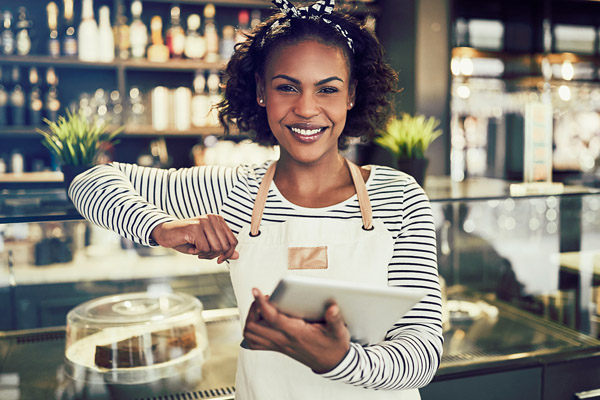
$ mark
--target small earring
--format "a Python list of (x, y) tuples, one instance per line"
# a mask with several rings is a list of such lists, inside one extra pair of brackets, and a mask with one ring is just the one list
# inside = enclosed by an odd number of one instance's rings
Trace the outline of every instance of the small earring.
[(352, 108), (353, 106), (353, 102), (350, 102), (349, 106)]
[(259, 103), (262, 104), (264, 104), (264, 100), (261, 98), (260, 100), (259, 98)]

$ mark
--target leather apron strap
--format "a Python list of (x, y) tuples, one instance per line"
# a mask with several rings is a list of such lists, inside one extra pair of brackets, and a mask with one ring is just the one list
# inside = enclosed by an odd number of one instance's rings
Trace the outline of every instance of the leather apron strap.
[[(363, 224), (363, 229), (369, 230), (373, 230), (372, 219), (372, 209), (365, 183), (363, 179), (359, 167), (348, 160), (346, 161), (349, 168), (358, 198)], [(274, 176), (277, 162), (273, 162), (267, 170), (260, 185), (254, 205), (251, 220), (251, 225), (250, 236), (258, 236), (260, 233), (260, 224), (262, 220), (263, 213), (267, 198), (269, 188)]]

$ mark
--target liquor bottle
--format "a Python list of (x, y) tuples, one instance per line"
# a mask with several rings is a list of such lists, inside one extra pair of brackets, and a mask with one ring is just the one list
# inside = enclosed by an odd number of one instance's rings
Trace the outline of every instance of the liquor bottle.
[(10, 101), (11, 113), (11, 121), (12, 125), (17, 126), (21, 126), (25, 125), (25, 94), (21, 85), (20, 80), (20, 69), (18, 66), (14, 66), (12, 70), (12, 80), (13, 84), (11, 92), (9, 97)]
[(77, 38), (75, 34), (75, 29), (73, 19), (74, 12), (73, 11), (73, 0), (64, 0), (64, 16), (66, 23), (66, 27), (63, 39), (63, 54), (66, 56), (76, 56), (78, 47), (77, 46)]
[(17, 54), (22, 55), (26, 55), (30, 53), (31, 49), (31, 37), (28, 31), (31, 29), (32, 23), (28, 18), (27, 11), (25, 7), (21, 6), (18, 11), (18, 21), (16, 25), (17, 31), (16, 40), (16, 44)]
[(235, 29), (232, 25), (227, 25), (223, 27), (223, 33), (220, 48), (220, 56), (222, 60), (229, 60), (234, 52), (235, 44), (236, 44), (235, 37)]
[(219, 59), (219, 39), (217, 29), (215, 25), (214, 19), (216, 11), (214, 5), (209, 3), (205, 6), (204, 10), (205, 24), (205, 37), (207, 49), (207, 53), (205, 58), (207, 62), (217, 62)]
[(220, 79), (217, 70), (211, 70), (207, 80), (207, 87), (209, 92), (210, 110), (208, 121), (208, 126), (218, 126), (220, 123), (218, 117), (218, 109), (214, 106), (222, 100), (219, 88), (220, 86)]
[(127, 23), (127, 18), (124, 14), (124, 7), (122, 3), (119, 3), (118, 6), (118, 16), (117, 22), (115, 26), (115, 36), (117, 44), (117, 49), (118, 57), (124, 60), (129, 58), (130, 54), (130, 33), (129, 26)]
[(104, 62), (113, 62), (115, 55), (115, 49), (114, 36), (110, 21), (110, 10), (108, 6), (101, 6), (99, 12), (98, 44), (99, 51), (98, 52), (98, 60)]
[(190, 14), (187, 20), (187, 33), (185, 41), (184, 55), (188, 58), (196, 60), (200, 60), (206, 54), (206, 42), (204, 37), (198, 32), (201, 24), (201, 17), (197, 14)]
[(0, 126), (4, 126), (8, 125), (7, 111), (8, 105), (8, 94), (4, 87), (2, 78), (3, 74), (3, 69), (0, 65)]
[(48, 67), (46, 71), (46, 82), (49, 87), (45, 97), (44, 107), (44, 113), (46, 118), (51, 121), (56, 122), (58, 114), (60, 107), (60, 102), (58, 99), (58, 91), (57, 87), (58, 83), (58, 78), (53, 67)]
[(82, 17), (78, 29), (78, 55), (80, 60), (90, 62), (97, 61), (99, 57), (98, 46), (98, 27), (94, 18), (93, 7), (93, 0), (83, 0), (82, 7)]
[(129, 104), (130, 108), (129, 113), (127, 124), (130, 126), (135, 127), (143, 126), (145, 123), (145, 105), (143, 97), (138, 87), (132, 87), (129, 91)]
[(180, 16), (181, 12), (180, 7), (175, 5), (171, 7), (170, 12), (171, 19), (170, 20), (170, 26), (166, 33), (166, 43), (169, 49), (172, 58), (181, 58), (183, 54), (185, 46), (185, 32), (180, 23)]
[(260, 10), (254, 9), (256, 10), (252, 10), (251, 15), (250, 29), (253, 30), (261, 21), (261, 14)]
[(192, 99), (192, 115), (191, 113), (192, 125), (195, 127), (204, 127), (208, 125), (208, 116), (210, 112), (210, 100), (205, 91), (206, 85), (206, 80), (204, 75), (204, 71), (200, 70), (196, 74), (193, 82), (194, 92)]
[(247, 35), (250, 31), (249, 25), (250, 23), (250, 13), (246, 10), (241, 10), (238, 14), (238, 29), (236, 30), (235, 41), (237, 43), (243, 42), (247, 40)]
[(134, 0), (131, 5), (132, 21), (130, 28), (130, 40), (132, 57), (137, 59), (145, 57), (146, 52), (146, 47), (148, 43), (148, 29), (141, 19), (142, 8), (142, 4), (140, 0)]
[(181, 86), (174, 90), (173, 95), (173, 121), (175, 129), (179, 131), (187, 130), (190, 128), (191, 118), (191, 98), (192, 96), (190, 88)]
[(9, 10), (5, 10), (2, 15), (2, 19), (3, 29), (0, 35), (0, 41), (3, 55), (10, 55), (14, 53), (15, 47), (15, 39), (14, 34), (11, 29), (12, 19), (12, 14)]
[(36, 126), (41, 125), (42, 121), (42, 100), (41, 91), (39, 87), (39, 77), (38, 72), (36, 67), (31, 67), (29, 71), (30, 94), (29, 95), (29, 115), (28, 117), (29, 125)]
[(58, 38), (57, 22), (58, 20), (58, 8), (55, 2), (49, 2), (47, 6), (47, 16), (48, 26), (50, 33), (48, 41), (48, 52), (50, 56), (55, 58), (60, 57), (60, 42)]
[(167, 62), (169, 59), (169, 51), (168, 47), (164, 44), (162, 34), (162, 19), (159, 15), (154, 15), (151, 20), (151, 36), (152, 44), (148, 48), (148, 60), (154, 62)]

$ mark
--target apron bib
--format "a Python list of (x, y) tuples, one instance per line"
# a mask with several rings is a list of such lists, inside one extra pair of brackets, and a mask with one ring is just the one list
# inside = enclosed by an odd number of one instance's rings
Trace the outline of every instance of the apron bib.
[[(256, 287), (266, 294), (271, 293), (283, 275), (300, 275), (388, 287), (388, 266), (393, 254), (393, 238), (381, 220), (373, 220), (366, 187), (358, 167), (348, 161), (349, 166), (357, 192), (363, 221), (355, 219), (343, 220), (324, 218), (291, 218), (284, 223), (261, 224), (263, 210), (275, 170), (276, 162), (270, 166), (261, 183), (254, 207), (251, 225), (243, 228), (238, 235), (239, 260), (230, 260), (230, 273), (243, 328), (252, 301), (251, 288)], [(366, 389), (327, 379), (316, 374), (308, 367), (283, 354), (270, 351), (256, 351), (240, 348), (236, 381), (236, 400), (330, 400), (334, 399), (363, 400), (420, 400), (418, 389), (390, 391)], [(382, 340), (386, 332), (381, 333)]]

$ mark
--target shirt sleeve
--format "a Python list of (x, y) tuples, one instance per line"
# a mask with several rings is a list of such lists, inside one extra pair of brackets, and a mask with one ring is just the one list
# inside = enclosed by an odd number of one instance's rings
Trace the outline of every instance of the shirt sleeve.
[(424, 387), (432, 380), (440, 364), (443, 344), (441, 312), (441, 293), (437, 268), (435, 229), (429, 200), (421, 187), (412, 179), (407, 185), (401, 200), (401, 229), (395, 241), (393, 257), (389, 265), (388, 281), (390, 286), (395, 286), (424, 289), (427, 293), (423, 300), (419, 303), (388, 331), (383, 342), (372, 345), (362, 345), (352, 342), (348, 353), (335, 368), (321, 375), (327, 378), (366, 388), (394, 390)]
[(237, 178), (237, 170), (229, 167), (206, 166), (178, 169), (165, 169), (142, 167), (132, 164), (114, 162), (97, 166), (77, 176), (70, 185), (68, 193), (78, 211), (87, 220), (143, 245), (157, 245), (150, 238), (150, 234), (155, 227), (164, 222), (188, 218), (211, 213), (218, 214)]

